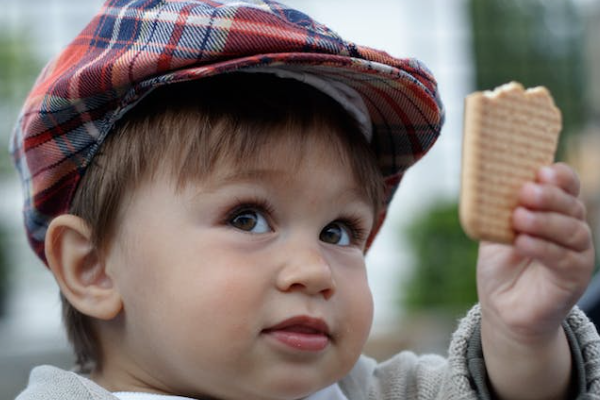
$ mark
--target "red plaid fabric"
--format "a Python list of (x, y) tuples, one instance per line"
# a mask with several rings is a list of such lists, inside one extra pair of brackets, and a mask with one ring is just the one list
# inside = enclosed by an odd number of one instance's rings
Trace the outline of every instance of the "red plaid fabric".
[(21, 177), (25, 194), (24, 215), (27, 234), (34, 251), (44, 261), (44, 240), (48, 224), (54, 216), (67, 212), (78, 183), (102, 142), (117, 120), (154, 88), (163, 85), (252, 68), (284, 68), (313, 74), (348, 85), (360, 94), (370, 114), (373, 132), (372, 145), (388, 183), (388, 199), (392, 196), (405, 170), (425, 154), (439, 135), (443, 120), (443, 111), (433, 75), (415, 59), (396, 59), (385, 53), (345, 41), (325, 26), (298, 11), (276, 2), (265, 0), (230, 1), (224, 0), (113, 0), (107, 2), (86, 28), (54, 59), (45, 67), (26, 100), (11, 142), (11, 153)]

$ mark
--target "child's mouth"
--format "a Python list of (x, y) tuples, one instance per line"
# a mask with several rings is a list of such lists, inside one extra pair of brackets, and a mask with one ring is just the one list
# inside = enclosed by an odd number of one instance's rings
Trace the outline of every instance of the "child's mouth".
[(330, 342), (329, 329), (326, 323), (322, 320), (304, 316), (289, 318), (288, 319), (270, 328), (263, 330), (264, 333), (281, 343), (296, 350), (317, 352), (325, 349)]

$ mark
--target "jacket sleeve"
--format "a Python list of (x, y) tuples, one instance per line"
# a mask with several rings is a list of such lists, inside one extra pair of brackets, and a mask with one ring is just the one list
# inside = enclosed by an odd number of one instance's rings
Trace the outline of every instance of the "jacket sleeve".
[(574, 366), (574, 373), (576, 374), (577, 400), (600, 400), (600, 338), (595, 326), (581, 310), (575, 308), (570, 314), (565, 323), (565, 329), (570, 343)]
[[(447, 359), (434, 355), (418, 356), (410, 352), (402, 352), (384, 363), (378, 364), (372, 359), (362, 357), (349, 375), (340, 382), (340, 386), (349, 400), (383, 399), (424, 400), (491, 400), (481, 345), (480, 328), (480, 309), (476, 305), (460, 323), (452, 338)], [(569, 315), (564, 324), (565, 331), (569, 340), (572, 354), (574, 374), (573, 379), (574, 394), (572, 398), (579, 400), (600, 400), (600, 339), (594, 326), (580, 310), (575, 308)]]
[[(583, 400), (600, 400), (600, 339), (595, 327), (580, 309), (574, 308), (563, 323), (563, 328), (568, 339), (572, 357), (573, 370), (570, 399)], [(472, 385), (483, 400), (490, 398), (484, 359), (481, 342), (480, 329), (478, 324), (469, 340), (467, 351), (467, 365)]]
[(47, 365), (35, 367), (31, 372), (28, 387), (14, 400), (115, 400), (119, 400), (109, 392), (95, 383), (88, 379), (71, 371), (66, 371), (56, 367)]
[(361, 357), (351, 373), (340, 382), (340, 386), (349, 400), (401, 399), (406, 400), (467, 400), (486, 399), (478, 396), (476, 390), (473, 386), (467, 364), (467, 352), (469, 340), (479, 323), (479, 314), (476, 307), (462, 320), (453, 336), (449, 351), (448, 359), (435, 355), (428, 355), (418, 356), (411, 352), (401, 352), (390, 359), (380, 364), (368, 357)]

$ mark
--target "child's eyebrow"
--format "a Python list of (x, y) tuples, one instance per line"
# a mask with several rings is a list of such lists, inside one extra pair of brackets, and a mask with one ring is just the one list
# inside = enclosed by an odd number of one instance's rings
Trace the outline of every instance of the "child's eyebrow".
[[(236, 170), (223, 174), (217, 174), (208, 180), (207, 184), (202, 190), (203, 193), (212, 192), (229, 185), (258, 182), (273, 185), (279, 185), (288, 183), (292, 181), (295, 175), (293, 171), (281, 169), (269, 168), (257, 168), (251, 169)], [(344, 190), (340, 197), (344, 197), (353, 201), (369, 203), (370, 204), (372, 200), (367, 193), (366, 190), (358, 185), (354, 185)]]
[(262, 168), (258, 169), (241, 169), (225, 175), (222, 177), (218, 177), (218, 184), (226, 185), (239, 182), (258, 181), (265, 181), (274, 180), (279, 178), (284, 179), (289, 179), (292, 175), (288, 171), (280, 169), (266, 168)]
[(246, 184), (259, 182), (271, 185), (278, 180), (286, 181), (292, 178), (290, 173), (280, 169), (263, 168), (257, 169), (249, 169), (245, 167), (238, 167), (238, 169), (225, 172), (217, 172), (206, 177), (203, 177), (198, 180), (200, 187), (198, 194), (215, 192), (224, 187), (237, 184)]
[(288, 180), (292, 177), (289, 172), (279, 169), (262, 168), (260, 169), (248, 169), (240, 166), (239, 169), (222, 173), (215, 173), (205, 179), (201, 179), (203, 188), (202, 192), (211, 192), (219, 189), (225, 186), (237, 184), (258, 182), (271, 183), (280, 180)]

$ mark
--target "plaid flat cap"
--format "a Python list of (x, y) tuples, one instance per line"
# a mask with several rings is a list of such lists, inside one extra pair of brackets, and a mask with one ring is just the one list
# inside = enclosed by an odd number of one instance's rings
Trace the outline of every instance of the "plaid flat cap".
[(277, 2), (266, 0), (112, 0), (107, 2), (84, 30), (56, 57), (45, 67), (25, 102), (11, 141), (11, 152), (24, 187), (24, 216), (27, 235), (35, 252), (45, 263), (44, 242), (48, 225), (54, 217), (68, 211), (78, 184), (99, 147), (116, 122), (152, 90), (163, 85), (232, 72), (275, 71), (283, 76), (310, 76), (326, 82), (325, 87), (336, 88), (331, 94), (334, 98), (354, 96), (356, 101), (344, 101), (346, 109), (356, 116), (364, 110), (369, 138), (386, 179), (388, 202), (406, 170), (426, 153), (439, 135), (443, 121), (443, 110), (434, 78), (424, 65), (413, 59), (396, 59), (386, 53), (345, 41), (333, 31), (302, 13)]

